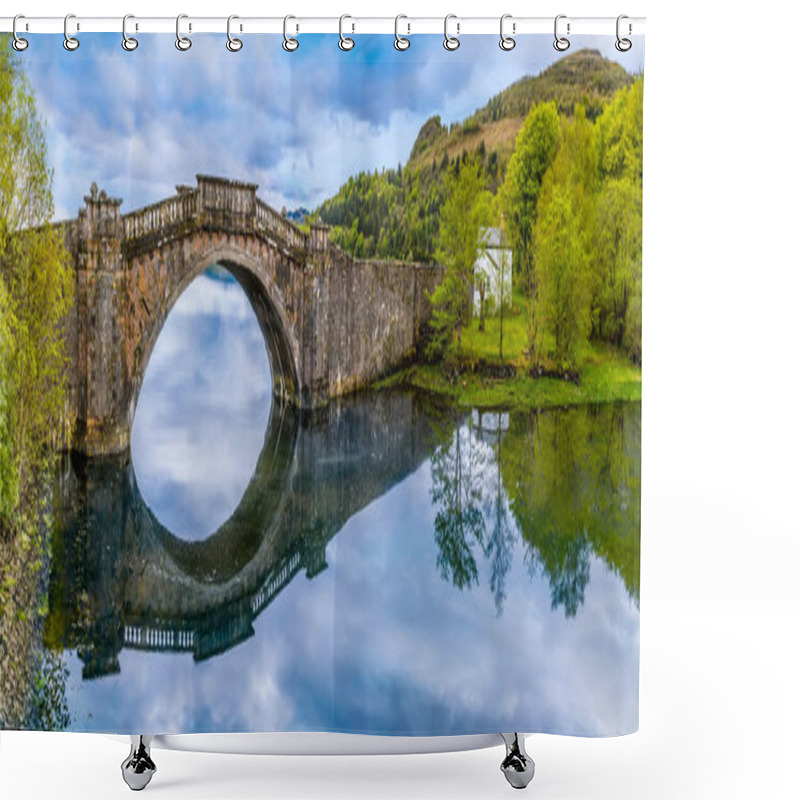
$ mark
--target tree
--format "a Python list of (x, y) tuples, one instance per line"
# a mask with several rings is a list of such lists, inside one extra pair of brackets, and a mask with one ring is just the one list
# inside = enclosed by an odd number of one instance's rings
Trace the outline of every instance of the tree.
[(42, 719), (51, 680), (43, 673), (36, 643), (37, 616), (42, 610), (41, 588), (50, 531), (41, 514), (53, 452), (49, 447), (64, 407), (66, 364), (63, 337), (63, 319), (72, 302), (73, 281), (60, 237), (48, 223), (52, 212), (51, 175), (47, 167), (45, 136), (36, 112), (35, 99), (16, 55), (6, 41), (0, 49), (0, 725), (30, 727)]
[(641, 362), (642, 253), (643, 99), (643, 79), (640, 75), (631, 86), (619, 92), (597, 120), (595, 136), (599, 178), (602, 186), (598, 203), (597, 232), (597, 266), (592, 315), (595, 336), (624, 347), (634, 361)]
[(555, 359), (560, 369), (567, 370), (576, 367), (578, 348), (587, 339), (590, 329), (591, 269), (594, 246), (595, 192), (597, 181), (597, 158), (593, 140), (593, 129), (581, 106), (576, 106), (573, 119), (563, 122), (559, 150), (543, 181), (534, 236), (542, 291), (536, 302), (542, 329), (553, 337), (555, 344)]
[(589, 309), (584, 257), (581, 251), (579, 222), (574, 210), (572, 200), (564, 186), (557, 186), (553, 190), (547, 203), (543, 205), (537, 225), (537, 239), (541, 276), (540, 315), (547, 330), (552, 333), (555, 343), (555, 359), (560, 369), (567, 370), (575, 366), (578, 347), (588, 334), (589, 322)]
[(2, 367), (0, 438), (0, 521), (8, 518), (26, 492), (38, 492), (38, 482), (49, 458), (47, 449), (63, 415), (66, 396), (66, 357), (62, 323), (72, 303), (73, 279), (60, 233), (48, 224), (53, 210), (51, 190), (52, 175), (48, 169), (45, 135), (37, 114), (34, 95), (14, 51), (6, 46), (0, 49), (0, 312), (0, 363)]
[(10, 370), (11, 360), (10, 317), (11, 312), (4, 284), (0, 279), (0, 521), (14, 507), (16, 500), (16, 485), (11, 435), (9, 424), (7, 376)]
[(596, 145), (599, 161), (601, 178), (615, 178), (626, 177), (641, 184), (643, 172), (643, 77), (639, 76), (630, 86), (620, 90), (605, 108), (596, 125)]
[(534, 225), (537, 213), (537, 206), (543, 178), (555, 158), (559, 137), (559, 119), (555, 102), (538, 104), (532, 108), (516, 138), (514, 151), (509, 162), (506, 177), (501, 192), (501, 204), (504, 211), (506, 227), (515, 258), (517, 284), (523, 290), (528, 306), (529, 327), (528, 334), (530, 348), (532, 353), (538, 336), (538, 321), (535, 310), (538, 293), (538, 278), (534, 255)]
[(507, 300), (505, 288), (506, 284), (506, 272), (509, 266), (509, 255), (505, 232), (505, 217), (504, 212), (500, 211), (499, 244), (497, 262), (489, 256), (496, 270), (498, 278), (499, 312), (499, 360), (503, 361), (503, 344), (504, 310)]
[(608, 180), (601, 191), (597, 204), (595, 286), (592, 315), (595, 336), (618, 346), (625, 346), (634, 358), (641, 355), (641, 280), (642, 214), (640, 187), (628, 177)]
[(432, 326), (433, 334), (428, 349), (428, 354), (435, 357), (443, 354), (455, 333), (460, 351), (462, 329), (470, 321), (472, 287), (475, 263), (486, 244), (484, 230), (491, 222), (491, 196), (486, 189), (480, 166), (475, 160), (467, 159), (458, 170), (451, 166), (445, 181), (445, 201), (441, 211), (437, 260), (446, 267), (442, 283), (429, 295), (433, 310)]

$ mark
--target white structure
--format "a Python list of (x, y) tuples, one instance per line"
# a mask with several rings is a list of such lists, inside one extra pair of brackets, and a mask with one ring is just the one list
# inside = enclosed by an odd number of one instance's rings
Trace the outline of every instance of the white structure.
[(479, 316), (481, 299), (480, 292), (480, 282), (484, 281), (485, 288), (486, 316), (493, 315), (499, 312), (501, 299), (505, 308), (511, 308), (513, 260), (512, 249), (504, 242), (505, 238), (498, 227), (487, 228), (484, 234), (485, 246), (475, 264), (474, 279), (474, 314)]

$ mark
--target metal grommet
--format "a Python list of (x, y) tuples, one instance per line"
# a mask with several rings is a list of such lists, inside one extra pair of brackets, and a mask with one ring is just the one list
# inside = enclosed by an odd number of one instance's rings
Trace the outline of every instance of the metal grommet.
[[(623, 19), (628, 19), (628, 15), (621, 15), (617, 18), (616, 27), (616, 39), (615, 46), (618, 51), (622, 52), (626, 52), (630, 50), (632, 46), (631, 40), (627, 38), (621, 38), (620, 33), (620, 24)], [(629, 34), (631, 31), (631, 27), (629, 23)]]
[(133, 37), (129, 37), (127, 34), (127, 21), (134, 18), (134, 15), (130, 14), (126, 14), (123, 18), (122, 27), (122, 42), (121, 44), (122, 48), (129, 52), (136, 50), (139, 44), (137, 39)]
[[(560, 14), (555, 17), (554, 28), (555, 41), (554, 42), (554, 48), (559, 51), (562, 52), (566, 51), (570, 46), (569, 40), (565, 37), (560, 37), (558, 31), (558, 24), (560, 19), (567, 19), (566, 15)], [(568, 21), (567, 26), (567, 34), (570, 34), (570, 24)]]
[(354, 39), (344, 36), (343, 31), (344, 19), (353, 19), (350, 15), (345, 14), (340, 17), (339, 24), (339, 37), (340, 37), (338, 45), (341, 50), (345, 51), (349, 51), (353, 49), (355, 44)]
[(15, 50), (19, 52), (26, 50), (29, 45), (28, 40), (17, 35), (17, 23), (19, 19), (25, 19), (24, 15), (19, 14), (13, 17), (12, 30), (13, 38), (12, 45)]
[[(399, 21), (402, 19), (407, 19), (406, 15), (400, 14), (395, 19), (395, 38), (394, 47), (399, 51), (406, 51), (410, 46), (410, 39), (399, 35)], [(410, 24), (408, 27), (410, 33)]]
[(232, 15), (228, 17), (227, 28), (227, 38), (226, 47), (231, 52), (237, 52), (242, 49), (243, 43), (241, 39), (232, 36), (231, 31), (231, 21), (240, 18), (236, 15)]
[(288, 32), (287, 32), (289, 20), (297, 19), (292, 15), (288, 15), (284, 18), (283, 31), (284, 40), (282, 44), (284, 50), (288, 52), (292, 52), (298, 49), (299, 45), (298, 39), (288, 36)]
[(76, 18), (76, 14), (66, 14), (64, 21), (64, 40), (63, 45), (66, 50), (71, 51), (77, 50), (80, 44), (78, 39), (69, 35), (68, 28), (69, 20)]
[(191, 39), (182, 35), (180, 31), (180, 24), (182, 19), (188, 18), (188, 14), (179, 14), (176, 19), (176, 38), (175, 47), (181, 51), (186, 51), (190, 49), (192, 45)]
[[(504, 33), (504, 23), (506, 19), (512, 18), (512, 14), (503, 14), (500, 20), (500, 40), (499, 45), (501, 49), (507, 52), (513, 50), (516, 44), (515, 39), (510, 36), (506, 36)], [(512, 22), (512, 33), (516, 33), (516, 24)]]
[[(455, 14), (449, 14), (445, 17), (444, 24), (444, 40), (443, 44), (444, 48), (451, 52), (457, 50), (460, 45), (460, 40), (455, 36), (450, 36), (448, 32), (448, 24), (450, 19), (455, 19), (457, 18)], [(460, 30), (460, 23), (457, 23), (456, 30), (457, 34)]]

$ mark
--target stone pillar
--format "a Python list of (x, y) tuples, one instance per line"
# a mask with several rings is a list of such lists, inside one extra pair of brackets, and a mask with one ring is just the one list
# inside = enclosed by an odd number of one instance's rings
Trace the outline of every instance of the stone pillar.
[(328, 225), (320, 222), (311, 223), (310, 230), (310, 240), (311, 250), (318, 253), (328, 251), (330, 244), (330, 229)]
[(123, 231), (120, 209), (121, 200), (109, 197), (93, 183), (89, 194), (83, 198), (87, 206), (79, 211), (77, 245), (76, 303), (77, 341), (77, 396), (73, 401), (76, 417), (73, 446), (86, 453), (117, 452), (127, 449), (129, 442), (129, 428), (125, 403), (127, 396), (127, 382), (122, 351), (122, 334), (120, 293), (124, 289), (121, 246)]

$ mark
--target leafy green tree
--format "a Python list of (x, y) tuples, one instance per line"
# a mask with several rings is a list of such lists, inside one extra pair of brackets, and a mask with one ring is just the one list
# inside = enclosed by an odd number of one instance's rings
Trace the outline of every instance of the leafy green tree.
[(638, 76), (632, 85), (620, 90), (604, 109), (596, 124), (596, 142), (601, 178), (617, 178), (626, 177), (641, 184), (643, 172), (643, 76)]
[(10, 306), (3, 281), (0, 279), (0, 520), (14, 507), (16, 500), (16, 484), (13, 455), (7, 394), (9, 390), (7, 386), (11, 363), (10, 314)]
[(595, 286), (592, 315), (595, 336), (619, 346), (625, 346), (631, 356), (641, 359), (641, 285), (642, 221), (641, 188), (627, 176), (607, 181), (601, 190), (597, 205), (595, 263)]
[(640, 75), (631, 86), (618, 92), (597, 120), (595, 138), (599, 176), (602, 186), (598, 203), (595, 288), (592, 315), (595, 336), (623, 347), (635, 361), (641, 362), (642, 254), (643, 106), (643, 79)]
[(540, 261), (541, 289), (538, 306), (544, 327), (552, 333), (555, 343), (555, 359), (560, 369), (566, 370), (575, 366), (578, 347), (587, 335), (589, 326), (588, 299), (584, 261), (580, 243), (580, 228), (572, 200), (564, 186), (557, 186), (553, 190), (548, 201), (543, 207), (537, 225), (538, 253)]
[(563, 121), (559, 150), (543, 181), (537, 221), (534, 228), (535, 246), (541, 285), (537, 306), (541, 329), (551, 335), (555, 344), (555, 359), (560, 369), (571, 369), (576, 366), (579, 349), (590, 332), (591, 274), (591, 261), (594, 250), (595, 189), (597, 181), (596, 152), (594, 147), (592, 126), (581, 107), (577, 105), (573, 119)]
[(66, 397), (65, 374), (66, 358), (62, 323), (72, 303), (73, 279), (60, 233), (47, 223), (52, 215), (51, 174), (48, 169), (45, 134), (37, 114), (34, 95), (13, 49), (4, 46), (0, 50), (0, 283), (3, 287), (0, 302), (3, 314), (0, 348), (3, 369), (0, 468), (3, 483), (0, 493), (0, 518), (8, 516), (26, 491), (38, 491), (37, 481), (49, 458), (47, 448), (63, 417)]
[(485, 246), (484, 228), (491, 223), (492, 199), (485, 186), (479, 162), (468, 158), (458, 170), (451, 168), (445, 180), (445, 201), (441, 212), (437, 258), (445, 267), (445, 274), (441, 284), (429, 295), (433, 310), (431, 326), (433, 332), (427, 353), (435, 357), (443, 354), (455, 333), (460, 351), (462, 329), (469, 323), (472, 303), (471, 293), (475, 263)]
[(31, 727), (58, 722), (49, 712), (53, 686), (64, 685), (45, 676), (37, 652), (37, 617), (43, 613), (41, 584), (50, 531), (42, 513), (49, 468), (53, 457), (51, 444), (64, 408), (66, 363), (62, 333), (64, 317), (72, 302), (73, 280), (60, 236), (48, 223), (52, 213), (51, 175), (48, 169), (44, 132), (37, 115), (34, 97), (16, 54), (9, 46), (8, 36), (0, 38), (0, 726)]
[(534, 227), (542, 181), (556, 156), (559, 138), (559, 118), (554, 101), (537, 105), (532, 108), (518, 134), (501, 191), (501, 204), (503, 209), (507, 234), (514, 253), (515, 269), (515, 282), (523, 291), (529, 306), (529, 339), (532, 353), (539, 334), (536, 307), (538, 296), (538, 274), (535, 261), (534, 242)]

